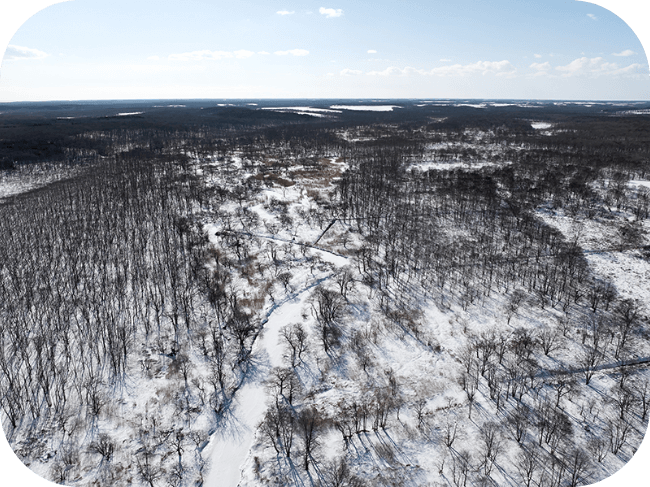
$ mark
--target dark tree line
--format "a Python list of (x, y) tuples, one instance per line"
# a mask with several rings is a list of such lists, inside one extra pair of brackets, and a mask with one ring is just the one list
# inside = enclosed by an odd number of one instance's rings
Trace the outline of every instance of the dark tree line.
[[(177, 455), (182, 458), (183, 445), (193, 434), (189, 416), (203, 410), (212, 411), (215, 419), (223, 412), (247, 370), (251, 344), (258, 330), (256, 317), (240, 303), (242, 299), (229, 283), (229, 269), (237, 263), (219, 261), (219, 250), (211, 246), (205, 236), (199, 218), (207, 201), (207, 190), (184, 154), (160, 154), (145, 149), (117, 150), (114, 156), (79, 167), (74, 176), (8, 199), (0, 205), (0, 398), (7, 438), (27, 438), (40, 428), (54, 427), (68, 441), (100, 419), (114, 414), (114, 403), (136, 377), (149, 381), (166, 373), (179, 377), (183, 391), (175, 400), (186, 418), (175, 434)], [(153, 486), (164, 450), (158, 440), (166, 434), (162, 430), (133, 465), (142, 479)], [(88, 446), (87, 453), (109, 463), (115, 448), (109, 437), (99, 437)], [(57, 459), (52, 471), (59, 481), (69, 480), (72, 470)], [(151, 133), (117, 135), (141, 146)], [(20, 441), (26, 445), (17, 450), (27, 460), (36, 444)], [(193, 370), (198, 360), (208, 375)], [(176, 477), (183, 478), (181, 460)]]

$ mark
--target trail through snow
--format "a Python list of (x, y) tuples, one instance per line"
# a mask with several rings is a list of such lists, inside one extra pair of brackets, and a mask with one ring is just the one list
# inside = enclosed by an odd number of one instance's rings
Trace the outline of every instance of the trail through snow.
[(253, 444), (256, 428), (262, 420), (267, 407), (266, 401), (267, 397), (264, 382), (271, 368), (283, 365), (283, 349), (279, 339), (280, 328), (289, 323), (302, 321), (302, 311), (309, 296), (309, 290), (331, 277), (331, 274), (312, 281), (300, 291), (291, 294), (270, 308), (262, 331), (258, 336), (253, 346), (252, 361), (255, 370), (249, 376), (243, 386), (237, 391), (229, 412), (214, 434), (204, 452), (204, 456), (211, 466), (204, 485), (208, 487), (236, 487), (239, 482), (243, 465)]

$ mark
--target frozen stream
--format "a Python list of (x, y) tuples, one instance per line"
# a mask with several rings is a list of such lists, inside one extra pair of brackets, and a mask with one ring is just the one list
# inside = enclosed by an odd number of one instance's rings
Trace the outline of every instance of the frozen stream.
[[(282, 356), (283, 350), (279, 340), (279, 331), (286, 324), (302, 321), (302, 310), (310, 294), (309, 290), (331, 277), (331, 274), (312, 281), (309, 285), (295, 293), (291, 294), (270, 309), (262, 331), (253, 345), (252, 356), (254, 371), (241, 388), (237, 392), (227, 416), (212, 437), (203, 454), (210, 466), (204, 486), (209, 487), (236, 487), (240, 481), (241, 469), (253, 444), (255, 432), (266, 411), (266, 393), (264, 383), (270, 368), (283, 365)], [(343, 257), (329, 255), (325, 258), (336, 265), (346, 264), (347, 260)], [(305, 282), (309, 276), (309, 271), (304, 271)]]

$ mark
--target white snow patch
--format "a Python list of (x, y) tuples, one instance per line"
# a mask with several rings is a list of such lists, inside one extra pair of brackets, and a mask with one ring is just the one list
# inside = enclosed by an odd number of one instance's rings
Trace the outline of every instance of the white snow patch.
[(640, 189), (638, 188), (644, 187), (650, 189), (650, 181), (644, 180), (632, 180), (628, 182), (628, 186), (631, 188)]
[(265, 402), (266, 394), (263, 386), (255, 383), (248, 383), (237, 392), (231, 414), (224, 421), (213, 435), (205, 451), (212, 459), (212, 464), (207, 476), (205, 486), (235, 487), (239, 484), (241, 473), (241, 467), (253, 442), (255, 430), (262, 419), (267, 407)]
[(552, 124), (547, 122), (531, 122), (531, 125), (533, 129), (548, 129), (552, 127)]
[(292, 111), (313, 112), (338, 113), (343, 113), (339, 110), (335, 110), (322, 108), (317, 108), (305, 106), (298, 106), (294, 107), (264, 107), (260, 109), (264, 110), (285, 111)]
[(461, 107), (459, 106), (464, 106), (476, 108), (487, 108), (487, 104), (483, 103), (479, 104), (456, 104), (453, 106)]
[(391, 105), (357, 105), (353, 106), (347, 105), (333, 105), (329, 108), (335, 109), (357, 111), (379, 111), (383, 112), (387, 111), (391, 111), (395, 108), (402, 108), (401, 106)]
[(411, 165), (408, 170), (414, 171), (413, 170), (421, 172), (427, 171), (432, 169), (437, 170), (471, 169), (474, 170), (480, 169), (486, 167), (497, 167), (502, 166), (505, 164), (510, 164), (511, 162), (504, 163), (482, 162), (475, 162), (471, 163), (465, 162), (424, 162)]

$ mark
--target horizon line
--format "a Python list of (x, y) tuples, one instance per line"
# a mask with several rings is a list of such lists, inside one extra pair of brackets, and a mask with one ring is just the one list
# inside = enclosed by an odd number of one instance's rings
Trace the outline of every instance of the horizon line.
[(341, 98), (333, 97), (278, 97), (266, 98), (262, 97), (254, 98), (227, 98), (117, 98), (95, 99), (63, 99), (41, 100), (0, 101), (0, 104), (12, 104), (61, 103), (90, 103), (113, 102), (138, 102), (171, 101), (188, 101), (192, 102), (209, 101), (253, 101), (307, 100), (314, 101), (320, 101), (335, 100), (380, 102), (383, 101), (422, 101), (426, 100), (443, 101), (472, 100), (489, 101), (545, 102), (584, 102), (588, 103), (609, 102), (627, 102), (650, 103), (650, 99), (590, 99), (542, 98), (507, 98), (445, 97), (441, 98), (431, 97), (396, 97), (392, 98), (382, 97), (345, 97)]

